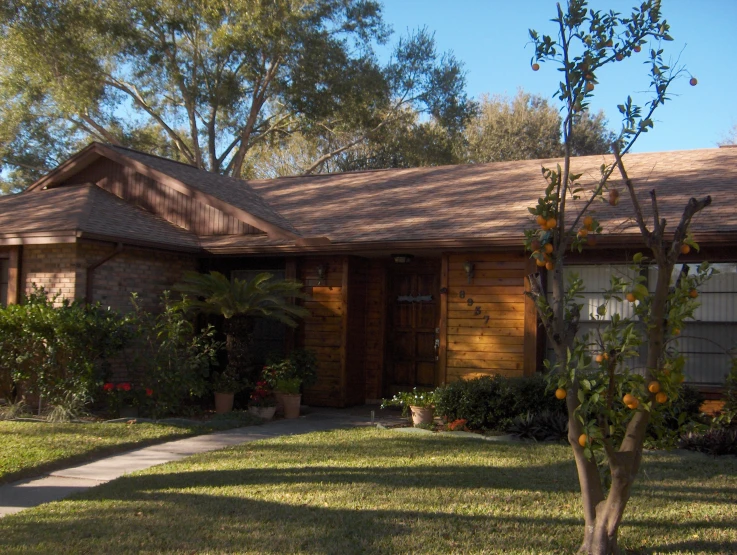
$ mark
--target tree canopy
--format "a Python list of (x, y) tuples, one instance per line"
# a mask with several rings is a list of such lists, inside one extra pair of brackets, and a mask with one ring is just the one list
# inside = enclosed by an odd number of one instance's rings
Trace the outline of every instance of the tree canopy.
[(399, 39), (388, 62), (380, 64), (374, 48), (388, 42), (391, 33), (383, 21), (379, 3), (373, 0), (319, 0), (297, 3), (287, 0), (194, 0), (185, 4), (169, 0), (67, 0), (63, 2), (12, 0), (0, 13), (0, 45), (6, 61), (0, 71), (0, 155), (10, 187), (26, 182), (43, 173), (90, 139), (136, 148), (178, 159), (206, 170), (242, 177), (252, 148), (299, 133), (307, 137), (328, 137), (300, 170), (308, 173), (317, 171), (328, 161), (380, 132), (408, 109), (427, 115), (449, 129), (461, 129), (469, 111), (462, 65), (450, 54), (437, 54), (432, 34), (423, 28)]
[[(477, 114), (470, 121), (465, 131), (467, 143), (467, 161), (477, 163), (531, 159), (539, 159), (559, 157), (563, 155), (564, 149), (561, 139), (562, 119), (558, 109), (542, 97), (519, 90), (513, 98), (502, 96), (482, 96)], [(592, 116), (587, 110), (576, 115), (573, 154), (578, 156), (610, 152), (610, 145), (616, 136), (606, 128), (607, 122), (602, 111)]]

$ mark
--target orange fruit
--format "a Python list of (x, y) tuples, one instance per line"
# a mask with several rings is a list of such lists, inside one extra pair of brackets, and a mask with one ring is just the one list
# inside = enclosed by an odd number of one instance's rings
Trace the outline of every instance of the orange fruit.
[(661, 404), (665, 403), (668, 399), (668, 398), (667, 394), (663, 392), (658, 392), (655, 398), (656, 402)]
[(626, 298), (626, 300), (632, 303), (636, 302), (636, 298), (634, 294), (630, 292), (631, 293), (627, 293)]
[(532, 66), (531, 65), (533, 71), (537, 71), (541, 68), (540, 67), (538, 63), (533, 63)]
[(567, 391), (563, 388), (559, 388), (555, 390), (555, 395), (557, 399), (561, 400), (565, 399), (567, 395)]
[(540, 259), (536, 259), (536, 264), (538, 267), (542, 267), (546, 265), (546, 263), (544, 260)]
[(593, 217), (589, 216), (587, 216), (583, 219), (583, 223), (584, 227), (590, 230), (593, 225), (594, 219), (593, 221)]
[(626, 405), (629, 409), (634, 410), (635, 410), (638, 408), (639, 404), (639, 400), (635, 399), (632, 403)]
[(544, 249), (545, 253), (550, 254), (553, 252), (554, 248), (552, 244), (546, 244), (544, 247)]
[(613, 189), (609, 191), (609, 204), (613, 206), (615, 206), (618, 204), (620, 195), (619, 191), (617, 189)]
[(585, 89), (586, 89), (586, 92), (590, 92), (594, 90), (595, 86), (594, 83), (590, 82), (587, 82)]
[(618, 61), (622, 61), (624, 57), (625, 56), (621, 53), (617, 53), (615, 57), (616, 60)]
[(584, 227), (578, 231), (578, 237), (583, 238), (587, 237), (588, 233), (588, 229)]
[(641, 50), (641, 46), (639, 45), (635, 45), (633, 48), (634, 51), (639, 53)]
[(652, 393), (658, 393), (660, 390), (660, 385), (658, 381), (652, 381), (648, 386), (648, 390)]
[(536, 218), (536, 221), (538, 225), (543, 226), (545, 225), (547, 220), (546, 219), (544, 216), (540, 215), (539, 214)]
[(532, 251), (539, 251), (542, 246), (541, 242), (537, 239), (533, 239), (530, 245)]
[(681, 246), (680, 252), (685, 255), (689, 253), (691, 249), (689, 245), (685, 244)]
[(689, 82), (691, 86), (696, 86), (698, 83), (697, 79), (694, 77), (692, 77)]
[(557, 222), (556, 218), (552, 218), (552, 217), (547, 220), (546, 224), (549, 229), (552, 229), (556, 227), (557, 226)]
[(626, 394), (625, 396), (624, 394), (623, 400), (624, 404), (628, 405), (638, 400), (631, 394)]
[(554, 270), (555, 266), (553, 262), (551, 261), (549, 261), (545, 263), (545, 268), (549, 271), (550, 271)]
[(694, 289), (691, 289), (689, 292), (689, 297), (693, 298), (697, 298), (698, 296), (698, 291)]
[(589, 437), (585, 434), (581, 434), (578, 439), (578, 442), (581, 447), (585, 447), (588, 441), (589, 441)]
[(604, 359), (604, 355), (602, 354), (597, 354), (595, 358), (595, 362), (599, 364), (603, 363)]

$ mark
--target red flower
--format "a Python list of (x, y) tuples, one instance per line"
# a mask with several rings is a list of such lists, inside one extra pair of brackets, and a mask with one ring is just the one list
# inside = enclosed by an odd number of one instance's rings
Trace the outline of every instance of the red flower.
[(146, 390), (146, 395), (148, 396), (152, 396), (154, 392), (152, 389), (148, 388)]
[(103, 390), (106, 391), (110, 391), (114, 390), (115, 386), (113, 383), (105, 383), (103, 386)]
[(118, 390), (126, 391), (130, 391), (131, 389), (131, 384), (129, 383), (120, 383), (116, 386)]

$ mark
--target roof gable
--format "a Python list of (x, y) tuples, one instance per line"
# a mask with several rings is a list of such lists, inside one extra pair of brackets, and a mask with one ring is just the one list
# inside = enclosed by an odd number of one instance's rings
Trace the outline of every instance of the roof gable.
[[(143, 178), (145, 191), (133, 194), (127, 187), (134, 180), (128, 174), (123, 185), (112, 183), (108, 175), (98, 175), (96, 181), (107, 179), (100, 186), (161, 216), (177, 225), (209, 235), (206, 229), (194, 229), (207, 220), (212, 221), (214, 230), (224, 225), (225, 233), (248, 234), (263, 232), (272, 238), (291, 239), (300, 236), (289, 222), (274, 210), (242, 181), (210, 173), (184, 164), (124, 148), (93, 143), (28, 188), (27, 192), (38, 191), (88, 181), (84, 175), (94, 174), (94, 165), (104, 158), (134, 172)], [(246, 227), (221, 222), (225, 218), (242, 222)], [(183, 217), (182, 210), (187, 211), (188, 217)], [(194, 206), (183, 207), (188, 202)]]

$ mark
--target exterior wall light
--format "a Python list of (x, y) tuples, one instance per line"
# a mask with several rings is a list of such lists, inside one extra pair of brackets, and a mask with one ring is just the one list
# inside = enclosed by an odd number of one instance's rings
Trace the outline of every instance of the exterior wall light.
[(403, 264), (411, 262), (414, 257), (413, 255), (409, 254), (392, 254), (391, 257), (393, 258), (394, 262), (399, 264)]
[(318, 286), (322, 285), (322, 283), (326, 276), (327, 270), (326, 266), (321, 264), (322, 265), (318, 265), (316, 269), (318, 277), (318, 281), (317, 284)]
[(468, 283), (469, 284), (471, 284), (474, 276), (474, 265), (471, 261), (467, 261), (463, 264), (463, 268), (467, 275)]

